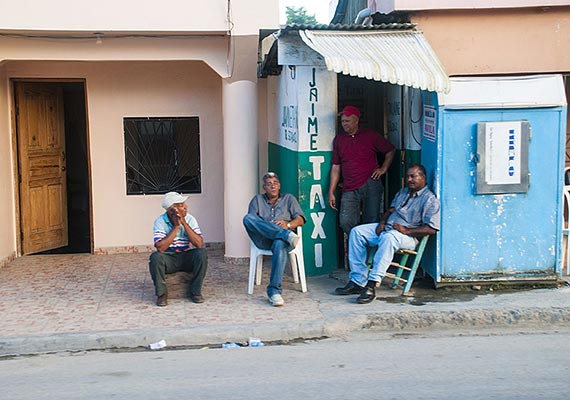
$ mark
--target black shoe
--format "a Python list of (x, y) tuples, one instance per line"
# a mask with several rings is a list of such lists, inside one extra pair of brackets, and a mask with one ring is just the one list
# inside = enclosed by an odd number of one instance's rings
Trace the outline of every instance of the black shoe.
[(358, 285), (352, 281), (349, 281), (344, 287), (335, 289), (335, 294), (338, 295), (345, 295), (358, 294), (362, 293), (365, 288), (362, 287)]
[(166, 292), (162, 295), (157, 297), (156, 305), (160, 307), (161, 307), (167, 306), (167, 294)]
[(376, 297), (375, 292), (375, 288), (370, 286), (367, 286), (357, 299), (357, 303), (362, 304), (367, 304), (372, 302), (375, 298)]
[(191, 293), (190, 298), (194, 303), (203, 303), (205, 301), (203, 296), (202, 295), (198, 295), (192, 294)]

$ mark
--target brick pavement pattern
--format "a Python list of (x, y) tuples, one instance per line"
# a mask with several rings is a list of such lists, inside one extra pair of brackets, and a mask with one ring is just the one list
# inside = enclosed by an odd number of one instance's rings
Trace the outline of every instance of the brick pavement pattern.
[(247, 295), (248, 265), (234, 265), (223, 262), (223, 249), (208, 249), (209, 268), (202, 291), (207, 302), (196, 305), (186, 297), (185, 283), (187, 278), (184, 273), (168, 275), (169, 303), (167, 307), (157, 307), (155, 303), (154, 288), (148, 269), (148, 253), (97, 255), (84, 254), (58, 255), (39, 255), (20, 257), (0, 269), (0, 314), (2, 318), (0, 333), (2, 337), (103, 331), (163, 327), (191, 327), (287, 321), (308, 321), (322, 318), (317, 302), (311, 299), (309, 293), (300, 293), (300, 285), (293, 283), (288, 266), (283, 284), (286, 307), (274, 308), (268, 303), (265, 291), (270, 269), (270, 259), (266, 256), (262, 285), (255, 287), (254, 296)]

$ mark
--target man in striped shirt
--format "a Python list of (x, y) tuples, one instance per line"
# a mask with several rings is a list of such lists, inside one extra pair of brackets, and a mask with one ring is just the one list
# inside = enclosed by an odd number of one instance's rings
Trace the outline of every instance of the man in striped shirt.
[(203, 281), (207, 270), (207, 257), (202, 234), (197, 221), (192, 215), (188, 214), (186, 202), (188, 197), (175, 192), (168, 192), (163, 199), (162, 206), (166, 211), (155, 220), (153, 228), (154, 246), (158, 250), (150, 255), (149, 270), (155, 286), (155, 292), (157, 296), (157, 306), (167, 306), (167, 287), (165, 279), (166, 274), (182, 271), (191, 273), (191, 279), (189, 289), (189, 295), (191, 300), (196, 303), (202, 303), (204, 299), (201, 293)]

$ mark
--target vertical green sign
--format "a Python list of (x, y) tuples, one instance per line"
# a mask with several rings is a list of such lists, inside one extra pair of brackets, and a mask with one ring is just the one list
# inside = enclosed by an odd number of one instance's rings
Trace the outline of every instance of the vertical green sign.
[(305, 258), (306, 269), (308, 275), (319, 275), (327, 273), (338, 267), (337, 246), (337, 219), (336, 212), (328, 207), (326, 195), (328, 188), (332, 152), (301, 152), (299, 156), (299, 195), (300, 204), (307, 217), (307, 221), (304, 228)]
[(296, 195), (307, 218), (303, 231), (304, 257), (306, 274), (310, 276), (326, 274), (338, 267), (337, 246), (337, 213), (328, 206), (328, 200), (325, 196), (328, 191), (332, 152), (332, 143), (336, 130), (337, 85), (336, 74), (322, 67), (302, 66), (295, 66), (287, 69), (288, 73), (280, 75), (278, 90), (278, 117), (279, 125), (274, 137), (270, 137), (268, 153), (270, 169), (278, 173), (281, 179), (282, 191)]
[(338, 267), (337, 234), (337, 212), (329, 207), (327, 197), (330, 175), (332, 151), (332, 142), (335, 137), (337, 100), (337, 78), (335, 73), (330, 72), (323, 68), (308, 66), (298, 67), (297, 74), (298, 101), (299, 165), (299, 197), (300, 203), (307, 217), (306, 227), (304, 231), (306, 268), (309, 275), (318, 275), (327, 273)]

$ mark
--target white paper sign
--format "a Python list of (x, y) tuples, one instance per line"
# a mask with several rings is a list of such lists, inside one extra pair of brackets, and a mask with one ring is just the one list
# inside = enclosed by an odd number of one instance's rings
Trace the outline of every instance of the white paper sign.
[(521, 183), (521, 121), (516, 122), (494, 122), (486, 123), (485, 130), (485, 182), (490, 185), (511, 184), (517, 184)]
[(423, 131), (423, 135), (425, 139), (432, 142), (436, 142), (436, 114), (435, 107), (428, 105), (424, 105), (423, 120), (424, 126)]

